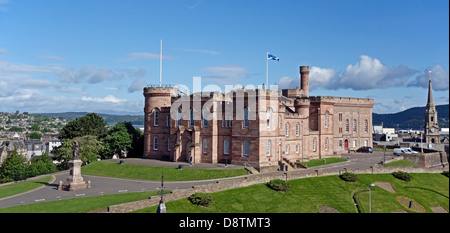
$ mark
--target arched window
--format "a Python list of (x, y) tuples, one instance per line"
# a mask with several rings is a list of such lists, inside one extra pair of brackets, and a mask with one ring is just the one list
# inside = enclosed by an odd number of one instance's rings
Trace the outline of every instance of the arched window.
[(285, 131), (286, 129), (285, 136), (289, 136), (289, 123), (286, 123), (285, 126)]
[(194, 126), (194, 111), (191, 107), (190, 110), (190, 122), (189, 126), (192, 127)]
[(328, 151), (328, 137), (326, 137), (325, 140), (325, 151)]
[(224, 139), (224, 144), (223, 153), (227, 155), (229, 154), (229, 141), (228, 139)]
[(289, 154), (290, 152), (290, 145), (288, 144), (286, 144), (286, 154)]
[(159, 109), (155, 109), (154, 112), (154, 126), (159, 126)]
[(271, 115), (272, 111), (270, 107), (267, 111), (267, 128), (270, 128), (271, 126), (271, 117), (272, 113)]
[(353, 132), (357, 132), (357, 121), (355, 118), (353, 121)]
[(368, 120), (366, 119), (364, 123), (364, 132), (366, 132), (367, 134), (368, 130)]
[(266, 155), (269, 156), (271, 155), (271, 142), (269, 139), (267, 142)]
[(207, 140), (204, 138), (202, 141), (202, 151), (203, 153), (207, 153)]
[(328, 112), (329, 111), (325, 112), (325, 128), (328, 129)]
[(243, 155), (247, 157), (249, 156), (249, 144), (248, 140), (244, 140), (243, 147)]
[(349, 121), (347, 118), (345, 121), (345, 130), (348, 134), (349, 130)]
[(153, 150), (157, 151), (158, 149), (158, 138), (156, 135), (153, 139)]
[(296, 153), (299, 153), (300, 148), (299, 144), (296, 144)]
[(299, 132), (300, 128), (299, 123), (296, 123), (296, 136), (299, 136)]
[(245, 108), (244, 111), (244, 119), (243, 126), (244, 128), (248, 128), (249, 126), (249, 115), (248, 108)]
[(167, 143), (167, 151), (170, 151), (170, 147), (171, 141), (169, 136)]
[(279, 129), (283, 128), (282, 127), (282, 118), (280, 114), (278, 121), (279, 125)]
[(316, 139), (314, 136), (313, 141), (313, 151), (316, 151)]

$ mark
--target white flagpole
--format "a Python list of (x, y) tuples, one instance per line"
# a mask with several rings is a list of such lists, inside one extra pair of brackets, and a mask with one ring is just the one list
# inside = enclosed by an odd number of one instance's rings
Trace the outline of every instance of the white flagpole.
[(268, 83), (268, 56), (269, 52), (267, 50), (266, 59), (266, 82), (265, 89), (267, 89)]
[(162, 87), (162, 38), (160, 38), (160, 79), (159, 86)]

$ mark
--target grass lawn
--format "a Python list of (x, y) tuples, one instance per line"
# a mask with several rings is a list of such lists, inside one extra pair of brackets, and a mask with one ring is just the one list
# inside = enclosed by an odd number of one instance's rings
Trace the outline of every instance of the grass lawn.
[(29, 191), (44, 185), (48, 183), (51, 179), (51, 175), (37, 180), (32, 180), (20, 182), (2, 186), (0, 186), (0, 199), (6, 197), (12, 196), (21, 193)]
[(121, 165), (116, 163), (110, 162), (97, 161), (82, 167), (82, 173), (85, 174), (113, 177), (124, 178), (133, 178), (151, 180), (161, 180), (162, 171), (164, 174), (164, 181), (186, 181), (201, 180), (221, 178), (239, 176), (248, 174), (245, 169), (204, 169), (184, 168), (180, 170), (176, 168), (166, 167), (160, 167), (131, 164), (123, 164)]
[[(412, 174), (413, 178), (410, 182), (401, 181), (389, 174), (358, 174), (359, 181), (353, 183), (345, 182), (337, 176), (329, 176), (300, 179), (288, 181), (291, 186), (290, 192), (282, 193), (269, 189), (264, 183), (241, 188), (233, 189), (212, 193), (213, 202), (207, 207), (193, 205), (186, 198), (165, 203), (168, 213), (292, 213), (317, 213), (319, 205), (328, 205), (344, 213), (357, 213), (352, 197), (353, 192), (358, 189), (368, 188), (371, 183), (379, 181), (390, 182), (398, 193), (391, 193), (379, 187), (373, 187), (371, 192), (372, 206), (372, 213), (389, 213), (393, 211), (406, 209), (395, 199), (400, 195), (412, 198), (425, 207), (427, 212), (431, 212), (429, 206), (441, 206), (449, 210), (449, 179), (441, 174)], [(368, 192), (363, 192), (358, 195), (358, 199), (363, 208), (363, 212), (368, 212)], [(141, 213), (156, 213), (156, 205), (137, 211)], [(419, 187), (429, 189), (407, 188), (410, 186)], [(435, 192), (443, 194), (443, 196)]]
[(328, 158), (324, 159), (314, 159), (307, 162), (300, 162), (305, 165), (309, 168), (311, 167), (323, 165), (328, 164), (343, 162), (347, 161), (347, 159), (341, 158)]
[(389, 162), (391, 163), (386, 163), (385, 167), (389, 167), (406, 166), (414, 167), (418, 167), (420, 166), (416, 164), (407, 160), (397, 160), (399, 161)]
[(104, 209), (111, 205), (147, 199), (148, 197), (158, 195), (160, 191), (149, 191), (145, 192), (140, 192), (124, 193), (98, 196), (86, 197), (63, 200), (52, 201), (26, 205), (21, 206), (17, 206), (5, 208), (0, 208), (0, 213), (84, 213)]

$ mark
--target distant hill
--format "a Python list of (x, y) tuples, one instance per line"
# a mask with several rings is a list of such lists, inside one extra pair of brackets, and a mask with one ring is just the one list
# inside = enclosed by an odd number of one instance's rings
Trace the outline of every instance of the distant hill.
[[(383, 124), (384, 127), (392, 128), (407, 129), (423, 129), (425, 121), (425, 114), (426, 106), (422, 107), (415, 107), (405, 110), (401, 112), (389, 114), (381, 114), (373, 113), (373, 125), (379, 125)], [(436, 107), (438, 114), (439, 126), (442, 128), (449, 128), (449, 104), (446, 105), (437, 105)]]
[[(130, 122), (134, 125), (144, 125), (144, 115), (118, 115), (110, 114), (96, 113), (100, 116), (106, 121), (108, 125), (113, 125), (118, 122)], [(31, 113), (34, 115), (38, 115), (56, 117), (67, 119), (74, 119), (85, 116), (89, 112), (64, 112), (62, 113)]]

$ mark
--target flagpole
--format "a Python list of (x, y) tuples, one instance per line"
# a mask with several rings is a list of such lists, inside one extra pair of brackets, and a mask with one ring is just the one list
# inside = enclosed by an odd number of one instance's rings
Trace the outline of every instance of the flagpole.
[(162, 87), (162, 38), (160, 38), (160, 79), (159, 86)]
[(267, 90), (268, 82), (268, 56), (269, 52), (267, 50), (266, 59), (266, 86), (265, 84), (266, 88)]

